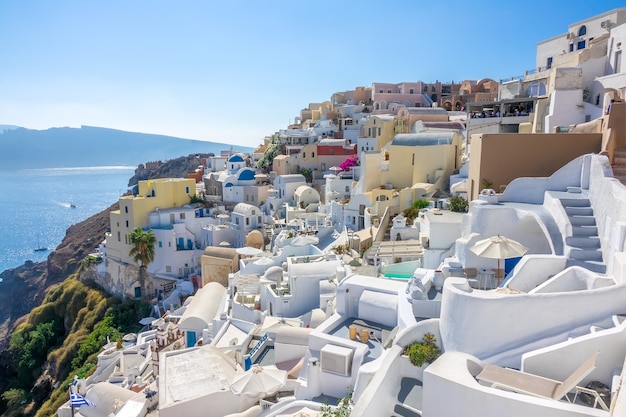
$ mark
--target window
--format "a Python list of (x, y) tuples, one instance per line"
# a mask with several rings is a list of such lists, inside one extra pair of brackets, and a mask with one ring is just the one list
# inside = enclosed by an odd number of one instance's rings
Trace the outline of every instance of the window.
[(166, 272), (171, 273), (171, 266), (167, 265), (169, 266), (166, 266)]
[(345, 186), (345, 192), (348, 193), (350, 192), (350, 187), (349, 186)]
[(569, 46), (569, 52), (572, 52), (574, 49), (574, 45), (572, 42)]
[(128, 206), (125, 206), (125, 213), (128, 213)]
[(548, 57), (547, 59), (546, 68), (549, 69), (552, 67), (553, 57)]
[(129, 226), (129, 222), (127, 219), (125, 222), (126, 228), (130, 227)]
[(371, 137), (371, 128), (368, 128), (368, 137)]
[(306, 152), (303, 152), (302, 154), (302, 158), (306, 158)]
[(621, 51), (616, 51), (615, 55), (614, 64), (614, 73), (620, 73), (621, 71), (621, 59), (622, 51), (620, 50)]
[(186, 194), (189, 194), (190, 190), (191, 189), (187, 186), (185, 189)]
[(380, 88), (379, 93), (383, 93), (384, 91), (385, 90), (381, 89)]
[(262, 219), (261, 216), (257, 216), (257, 222), (258, 224), (262, 223)]
[(387, 92), (388, 93), (390, 94), (392, 92), (391, 89), (388, 89)]
[(245, 224), (246, 222), (246, 226), (249, 226), (250, 222), (250, 220), (247, 216), (245, 220), (246, 220)]
[(117, 235), (118, 242), (121, 242), (121, 234), (118, 230)]
[(415, 155), (413, 152), (412, 157), (412, 164), (414, 167), (415, 163)]
[(409, 94), (414, 94), (414, 89), (412, 88), (409, 89)]
[(238, 226), (239, 224), (239, 219), (237, 216), (235, 219), (235, 222)]
[(378, 129), (377, 136), (380, 136), (381, 134), (381, 128), (379, 127)]
[(315, 158), (315, 152), (312, 152), (311, 155), (312, 158)]
[(578, 36), (582, 36), (586, 35), (587, 31), (586, 33), (586, 26), (584, 25), (582, 26), (581, 26), (578, 32)]
[(251, 214), (254, 215), (256, 214), (254, 208), (252, 211), (251, 209)]
[(162, 241), (158, 241), (158, 247), (161, 248), (162, 248)]
[(180, 213), (179, 218), (182, 220), (186, 219), (185, 218), (185, 213)]
[(586, 41), (584, 40), (582, 40), (577, 43), (577, 50), (584, 49), (585, 49), (586, 43)]

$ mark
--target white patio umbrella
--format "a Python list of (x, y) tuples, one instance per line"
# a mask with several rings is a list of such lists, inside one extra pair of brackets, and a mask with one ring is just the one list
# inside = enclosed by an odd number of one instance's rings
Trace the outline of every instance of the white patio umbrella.
[(277, 415), (277, 417), (316, 417), (321, 415), (322, 414), (318, 411), (317, 411), (305, 406), (305, 407), (300, 408), (294, 415), (294, 413), (282, 414)]
[(255, 398), (262, 397), (276, 392), (285, 385), (287, 378), (287, 372), (274, 368), (265, 368), (259, 365), (253, 365), (249, 370), (236, 376), (231, 383), (230, 388), (231, 392), (237, 395), (242, 395)]
[(479, 256), (498, 260), (497, 278), (499, 287), (501, 277), (499, 276), (500, 264), (501, 259), (513, 258), (523, 256), (529, 249), (518, 242), (500, 235), (496, 235), (489, 238), (478, 241), (470, 248), (471, 251)]
[(147, 325), (152, 324), (153, 320), (154, 321), (158, 319), (151, 317), (144, 317), (138, 322), (143, 325)]
[(303, 225), (303, 220), (299, 219), (295, 218), (297, 219), (293, 219), (288, 222), (287, 225), (293, 227), (298, 227)]
[(237, 248), (236, 251), (238, 254), (246, 256), (255, 256), (264, 253), (264, 251), (255, 247), (245, 246), (246, 247)]
[(253, 260), (253, 264), (263, 266), (273, 265), (275, 263), (273, 259), (269, 257), (265, 256), (263, 257), (261, 257), (254, 261)]

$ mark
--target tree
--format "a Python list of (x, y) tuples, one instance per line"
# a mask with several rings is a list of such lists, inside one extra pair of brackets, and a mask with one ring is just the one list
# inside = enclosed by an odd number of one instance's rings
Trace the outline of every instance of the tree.
[(145, 231), (141, 228), (137, 227), (130, 235), (130, 242), (133, 246), (128, 254), (133, 257), (134, 261), (140, 263), (139, 279), (140, 283), (142, 296), (146, 295), (147, 268), (148, 264), (154, 261), (155, 255), (155, 250), (156, 238), (151, 230)]
[(311, 169), (305, 168), (301, 168), (300, 173), (304, 176), (307, 183), (312, 183), (313, 179), (313, 173)]
[(454, 196), (449, 199), (448, 208), (453, 212), (466, 212), (468, 207), (468, 202), (462, 197), (458, 196)]

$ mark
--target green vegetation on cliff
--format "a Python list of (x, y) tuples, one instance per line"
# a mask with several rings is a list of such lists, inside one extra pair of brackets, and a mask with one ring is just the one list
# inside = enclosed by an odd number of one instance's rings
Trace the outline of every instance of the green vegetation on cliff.
[[(19, 325), (12, 336), (9, 349), (10, 364), (2, 370), (3, 376), (11, 381), (7, 395), (2, 396), (3, 408), (9, 407), (5, 415), (29, 415), (44, 416), (56, 415), (56, 409), (67, 400), (67, 387), (74, 375), (84, 376), (95, 369), (97, 355), (108, 340), (115, 341), (120, 340), (124, 333), (138, 330), (138, 321), (147, 314), (147, 306), (133, 301), (122, 302), (117, 298), (110, 296), (100, 288), (83, 283), (72, 277), (51, 289), (40, 306), (32, 310), (27, 321)], [(61, 382), (54, 391), (52, 387), (57, 382)], [(30, 390), (32, 394), (29, 398), (24, 394)], [(22, 404), (24, 397), (27, 404)]]

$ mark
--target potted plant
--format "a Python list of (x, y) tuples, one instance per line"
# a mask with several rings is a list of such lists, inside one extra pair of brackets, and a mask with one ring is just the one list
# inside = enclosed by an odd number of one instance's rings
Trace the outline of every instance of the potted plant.
[(425, 364), (429, 364), (436, 360), (440, 355), (441, 351), (437, 345), (434, 335), (431, 333), (425, 333), (421, 342), (413, 342), (405, 348), (405, 353), (408, 357), (410, 362), (415, 366), (420, 367)]

